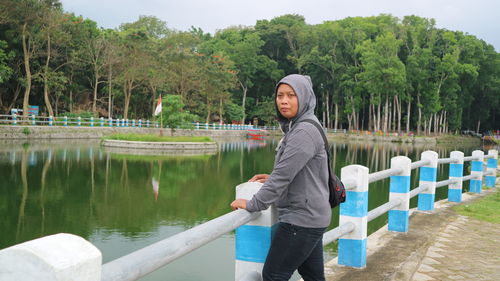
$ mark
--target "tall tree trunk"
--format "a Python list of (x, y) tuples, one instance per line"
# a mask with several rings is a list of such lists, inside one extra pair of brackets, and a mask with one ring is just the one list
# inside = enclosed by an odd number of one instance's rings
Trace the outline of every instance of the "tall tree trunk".
[(44, 99), (47, 111), (49, 116), (54, 116), (53, 110), (50, 102), (49, 95), (48, 77), (49, 75), (49, 66), (51, 55), (51, 38), (49, 34), (47, 37), (47, 56), (45, 65), (44, 70)]
[(219, 124), (223, 124), (223, 100), (224, 99), (220, 98), (219, 109)]
[(377, 131), (381, 130), (381, 103), (380, 101), (378, 105), (377, 116), (377, 121), (376, 119), (377, 127)]
[(373, 105), (370, 103), (368, 107), (369, 112), (368, 113), (368, 129), (369, 131), (373, 131), (374, 129), (372, 127), (373, 123), (372, 125), (372, 109)]
[(109, 64), (108, 71), (108, 118), (112, 118), (112, 66), (113, 65)]
[(245, 105), (246, 101), (246, 97), (248, 89), (240, 80), (240, 85), (243, 91), (242, 105), (243, 115), (241, 122), (243, 125), (245, 120), (246, 114)]
[(339, 112), (338, 108), (338, 104), (336, 103), (335, 103), (335, 114), (334, 129), (337, 130), (338, 128), (338, 112)]
[(132, 89), (132, 83), (130, 80), (126, 80), (124, 84), (124, 114), (123, 119), (128, 119), (128, 113), (130, 100)]
[(406, 133), (409, 134), (410, 128), (410, 123), (411, 113), (410, 115), (411, 108), (411, 104), (410, 100), (408, 100), (407, 107), (407, 112), (406, 129)]
[(418, 113), (417, 130), (417, 135), (420, 135), (421, 127), (422, 113), (420, 105), (420, 96), (418, 92), (417, 95), (417, 103)]
[(31, 89), (32, 77), (30, 67), (30, 53), (31, 49), (30, 44), (30, 38), (27, 39), (27, 30), (26, 32), (27, 23), (24, 23), (22, 30), (22, 42), (24, 61), (24, 66), (26, 74), (26, 83), (23, 101), (23, 115), (27, 115), (28, 111), (29, 103), (29, 98)]
[(93, 116), (96, 117), (96, 110), (97, 92), (99, 80), (99, 71), (96, 66), (94, 69), (95, 76), (94, 83), (93, 95), (92, 110)]
[(330, 111), (329, 93), (327, 90), (326, 95), (326, 118), (327, 120), (326, 125), (327, 123), (326, 127), (328, 128), (331, 128)]

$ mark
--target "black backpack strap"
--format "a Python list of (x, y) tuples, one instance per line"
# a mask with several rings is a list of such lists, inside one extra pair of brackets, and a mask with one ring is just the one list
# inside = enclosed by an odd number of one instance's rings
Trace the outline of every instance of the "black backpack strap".
[(323, 129), (320, 124), (310, 119), (304, 119), (306, 120), (302, 120), (298, 123), (302, 122), (306, 122), (314, 125), (319, 131), (323, 139), (326, 152), (327, 152), (328, 160), (330, 159), (329, 145), (325, 134)]

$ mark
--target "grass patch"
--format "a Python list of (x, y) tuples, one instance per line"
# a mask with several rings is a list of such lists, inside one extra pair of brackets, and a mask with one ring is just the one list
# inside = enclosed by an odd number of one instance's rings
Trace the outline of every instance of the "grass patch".
[(494, 223), (500, 223), (500, 191), (496, 192), (473, 202), (474, 203), (457, 206), (454, 207), (454, 210), (458, 212), (459, 214), (467, 216), (483, 221)]
[(212, 138), (205, 136), (164, 136), (152, 135), (130, 134), (115, 134), (108, 136), (104, 137), (103, 139), (115, 140), (134, 141), (157, 142), (213, 142)]
[(165, 161), (183, 161), (188, 160), (193, 161), (191, 160), (208, 161), (212, 155), (154, 155), (139, 155), (123, 154), (111, 153), (111, 158), (115, 160), (122, 160), (142, 162)]

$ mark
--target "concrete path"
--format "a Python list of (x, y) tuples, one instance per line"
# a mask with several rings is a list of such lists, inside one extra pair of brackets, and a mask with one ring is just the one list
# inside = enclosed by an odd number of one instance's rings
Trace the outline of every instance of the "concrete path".
[[(436, 209), (432, 212), (426, 212), (414, 211), (410, 218), (410, 229), (408, 233), (396, 233), (387, 231), (387, 226), (368, 237), (368, 255), (366, 269), (355, 269), (338, 266), (336, 258), (325, 266), (325, 273), (328, 281), (345, 280), (353, 281), (358, 280), (368, 281), (385, 280), (425, 281), (430, 280), (500, 280), (500, 224), (492, 224), (459, 215), (450, 208), (456, 204), (445, 200), (436, 204)], [(500, 187), (498, 184), (496, 189), (486, 190), (480, 195), (465, 194), (461, 204), (466, 204), (483, 196), (497, 191)]]

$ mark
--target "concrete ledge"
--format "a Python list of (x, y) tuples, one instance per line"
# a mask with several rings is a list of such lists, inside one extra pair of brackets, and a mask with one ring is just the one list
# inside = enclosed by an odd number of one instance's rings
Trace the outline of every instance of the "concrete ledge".
[(171, 136), (199, 136), (222, 137), (241, 137), (246, 136), (247, 130), (215, 130), (173, 129), (126, 127), (74, 127), (54, 126), (50, 127), (46, 126), (0, 126), (0, 139), (98, 139), (110, 135), (120, 133), (149, 134)]
[(217, 150), (218, 148), (216, 142), (151, 142), (133, 141), (111, 140), (104, 140), (102, 144), (106, 147), (114, 147), (141, 150), (202, 150)]
[(102, 254), (93, 244), (78, 236), (64, 233), (54, 235), (47, 236), (20, 244), (4, 249), (0, 251), (0, 281), (14, 280), (33, 281), (99, 281), (101, 277)]

